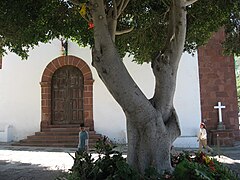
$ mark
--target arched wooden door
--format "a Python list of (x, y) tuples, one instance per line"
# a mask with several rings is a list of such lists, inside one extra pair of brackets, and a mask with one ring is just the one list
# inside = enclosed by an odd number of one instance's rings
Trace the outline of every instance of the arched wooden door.
[(83, 95), (84, 81), (82, 72), (77, 68), (73, 66), (69, 65), (66, 65), (56, 70), (52, 77), (51, 87), (52, 101), (52, 120), (51, 124), (55, 125), (59, 125), (76, 124), (84, 123), (83, 110)]

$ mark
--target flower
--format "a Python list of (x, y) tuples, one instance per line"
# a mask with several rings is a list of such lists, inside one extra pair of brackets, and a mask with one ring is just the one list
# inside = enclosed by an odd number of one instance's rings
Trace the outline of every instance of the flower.
[(90, 29), (94, 28), (94, 26), (93, 22), (89, 21), (88, 24), (88, 29)]
[(215, 167), (211, 166), (208, 167), (214, 172), (216, 171)]

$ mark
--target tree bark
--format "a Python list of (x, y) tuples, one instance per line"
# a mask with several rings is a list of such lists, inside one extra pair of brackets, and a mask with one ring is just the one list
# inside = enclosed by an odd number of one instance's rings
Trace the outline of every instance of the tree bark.
[(177, 115), (173, 105), (173, 99), (175, 90), (178, 65), (183, 51), (186, 29), (186, 23), (185, 0), (173, 0), (170, 10), (169, 21), (168, 38), (166, 42), (165, 47), (152, 62), (152, 68), (156, 81), (154, 97), (149, 101), (130, 76), (119, 55), (115, 46), (112, 30), (117, 28), (112, 26), (117, 24), (112, 22), (109, 29), (109, 22), (105, 13), (104, 0), (90, 0), (94, 8), (92, 14), (94, 25), (94, 33), (95, 45), (93, 49), (93, 65), (96, 69), (100, 77), (112, 95), (122, 108), (126, 116), (127, 124), (128, 150), (127, 162), (142, 173), (150, 166), (155, 167), (160, 173), (164, 171), (172, 171), (170, 156), (170, 149), (174, 140), (180, 135), (180, 129)]
[[(151, 166), (157, 169), (160, 174), (164, 171), (173, 171), (171, 164), (170, 157), (170, 151), (172, 144), (172, 131), (168, 131), (168, 128), (161, 122), (163, 122), (161, 114), (155, 111), (151, 113), (148, 118), (148, 122), (145, 124), (135, 124), (131, 119), (127, 117), (127, 122), (128, 144), (128, 150), (127, 157), (128, 163), (141, 172), (144, 173), (145, 169)], [(176, 114), (174, 112), (170, 118), (174, 121), (174, 119)]]

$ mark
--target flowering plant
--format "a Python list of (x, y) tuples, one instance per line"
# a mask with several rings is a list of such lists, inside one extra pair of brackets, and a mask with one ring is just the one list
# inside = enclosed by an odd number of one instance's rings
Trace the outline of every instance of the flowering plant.
[(156, 180), (160, 179), (177, 180), (195, 180), (199, 179), (214, 180), (235, 180), (239, 179), (237, 175), (232, 171), (219, 162), (215, 159), (201, 152), (195, 153), (185, 152), (173, 155), (171, 159), (172, 165), (175, 169), (173, 173), (171, 172), (166, 172), (160, 175), (154, 167), (150, 167), (145, 170), (145, 174), (141, 174), (134, 169), (129, 165), (127, 163), (125, 158), (121, 155), (123, 154), (113, 149), (115, 148), (108, 139), (107, 137), (104, 137), (98, 141), (96, 145), (96, 151), (99, 155), (98, 159), (94, 160), (91, 153), (84, 152), (76, 153), (74, 158), (74, 164), (66, 178), (69, 180), (84, 179), (88, 180), (97, 179), (105, 180), (116, 179), (122, 180), (121, 179), (133, 180), (137, 179), (142, 180)]
[(216, 179), (222, 180), (227, 179), (236, 180), (238, 179), (237, 174), (232, 171), (212, 157), (209, 156), (202, 152), (194, 153), (190, 154), (189, 152), (184, 152), (186, 153), (181, 153), (176, 155), (172, 157), (172, 161), (173, 165), (175, 168), (174, 174), (174, 178), (173, 179), (203, 179), (215, 180)]

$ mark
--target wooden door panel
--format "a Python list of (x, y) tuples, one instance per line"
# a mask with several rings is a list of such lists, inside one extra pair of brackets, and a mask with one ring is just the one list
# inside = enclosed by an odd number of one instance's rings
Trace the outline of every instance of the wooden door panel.
[(52, 79), (52, 124), (79, 124), (83, 122), (83, 96), (82, 98), (83, 90), (83, 76), (80, 70), (73, 66), (64, 66), (56, 71), (53, 76)]
[(81, 119), (83, 119), (83, 115), (82, 110), (79, 110), (78, 113), (78, 117)]

